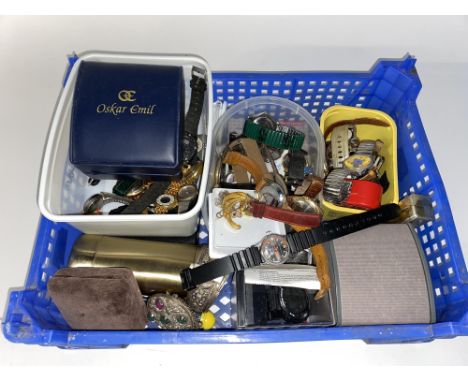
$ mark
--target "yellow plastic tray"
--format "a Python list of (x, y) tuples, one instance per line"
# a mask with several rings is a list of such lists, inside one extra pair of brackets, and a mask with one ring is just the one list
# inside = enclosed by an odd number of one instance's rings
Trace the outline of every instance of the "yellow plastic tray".
[[(397, 128), (393, 119), (387, 114), (377, 110), (336, 105), (329, 108), (324, 111), (321, 117), (320, 124), (322, 135), (327, 127), (336, 122), (343, 120), (352, 120), (360, 118), (367, 118), (378, 119), (387, 122), (389, 127), (363, 124), (356, 125), (357, 136), (361, 139), (368, 139), (375, 140), (379, 139), (384, 142), (381, 154), (385, 159), (384, 163), (380, 171), (381, 175), (386, 172), (390, 186), (382, 196), (382, 204), (394, 203), (398, 203), (399, 198), (398, 185), (397, 148)], [(335, 219), (343, 216), (365, 212), (362, 210), (337, 206), (324, 200), (322, 202), (322, 208), (325, 220)], [(330, 138), (331, 137), (327, 137), (327, 142)]]

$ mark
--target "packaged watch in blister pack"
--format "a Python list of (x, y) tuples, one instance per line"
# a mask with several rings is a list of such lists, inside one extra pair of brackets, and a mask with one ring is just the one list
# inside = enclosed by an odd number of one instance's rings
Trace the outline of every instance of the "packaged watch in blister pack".
[[(252, 328), (269, 327), (334, 326), (336, 322), (336, 296), (335, 285), (333, 281), (333, 269), (329, 268), (329, 276), (331, 280), (331, 285), (322, 298), (318, 298), (320, 283), (317, 276), (311, 275), (305, 283), (304, 273), (299, 271), (308, 266), (315, 274), (315, 267), (311, 265), (311, 258), (305, 251), (293, 260), (300, 263), (285, 264), (294, 268), (289, 270), (290, 277), (293, 273), (298, 275), (293, 282), (286, 277), (282, 279), (281, 270), (273, 275), (263, 275), (258, 278), (264, 281), (254, 280), (251, 275), (246, 273), (253, 270), (250, 269), (236, 273), (235, 282), (237, 309), (237, 328)], [(325, 246), (327, 255), (329, 257), (329, 247), (328, 242)], [(302, 284), (299, 280), (304, 279)]]

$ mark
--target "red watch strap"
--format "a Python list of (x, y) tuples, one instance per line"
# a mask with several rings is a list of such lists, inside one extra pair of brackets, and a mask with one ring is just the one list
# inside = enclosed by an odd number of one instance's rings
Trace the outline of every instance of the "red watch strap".
[(380, 207), (383, 190), (382, 186), (379, 184), (374, 182), (362, 180), (354, 180), (346, 179), (344, 180), (351, 183), (351, 186), (348, 197), (342, 202), (347, 206), (367, 210), (371, 210)]
[(254, 217), (261, 218), (266, 218), (290, 224), (297, 225), (305, 227), (318, 227), (321, 222), (321, 217), (319, 214), (315, 214), (284, 209), (267, 205), (264, 203), (253, 201), (251, 204), (251, 212)]

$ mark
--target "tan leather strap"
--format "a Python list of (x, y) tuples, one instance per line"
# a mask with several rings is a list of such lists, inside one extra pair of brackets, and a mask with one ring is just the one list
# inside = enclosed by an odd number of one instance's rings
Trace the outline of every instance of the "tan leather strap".
[(318, 244), (311, 248), (312, 254), (315, 259), (316, 265), (317, 275), (321, 283), (321, 288), (314, 298), (316, 301), (324, 297), (330, 288), (330, 279), (327, 254), (325, 248), (322, 244)]
[[(235, 149), (240, 146), (241, 150), (240, 152), (244, 154), (255, 162), (259, 165), (263, 173), (267, 173), (268, 171), (263, 157), (256, 141), (252, 139), (248, 138), (240, 138), (233, 141), (229, 144), (229, 149), (232, 151), (240, 151)], [(233, 172), (237, 183), (249, 183), (249, 178), (245, 169), (238, 165), (234, 165), (233, 168)]]
[(263, 178), (263, 174), (262, 169), (255, 161), (244, 155), (234, 151), (230, 151), (224, 156), (223, 162), (232, 166), (236, 166), (236, 165), (240, 166), (251, 174), (255, 181), (257, 185), (261, 183)]
[[(330, 288), (330, 277), (327, 254), (325, 248), (322, 244), (318, 244), (310, 248), (312, 255), (315, 259), (317, 275), (320, 281), (321, 286), (319, 292), (315, 295), (314, 299), (319, 300), (324, 297)], [(293, 229), (298, 232), (307, 230), (309, 228), (294, 225)]]

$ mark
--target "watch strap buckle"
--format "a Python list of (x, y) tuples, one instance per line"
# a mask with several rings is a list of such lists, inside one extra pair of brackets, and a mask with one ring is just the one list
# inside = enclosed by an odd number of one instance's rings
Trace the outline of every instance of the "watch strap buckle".
[(191, 275), (190, 268), (186, 268), (181, 271), (180, 276), (182, 281), (182, 285), (183, 289), (187, 291), (193, 289), (197, 286), (193, 283)]
[(207, 71), (203, 69), (198, 67), (193, 66), (192, 69), (192, 78), (190, 82), (190, 86), (192, 89), (192, 91), (196, 91), (204, 93), (205, 92), (207, 87), (205, 78), (206, 72)]

